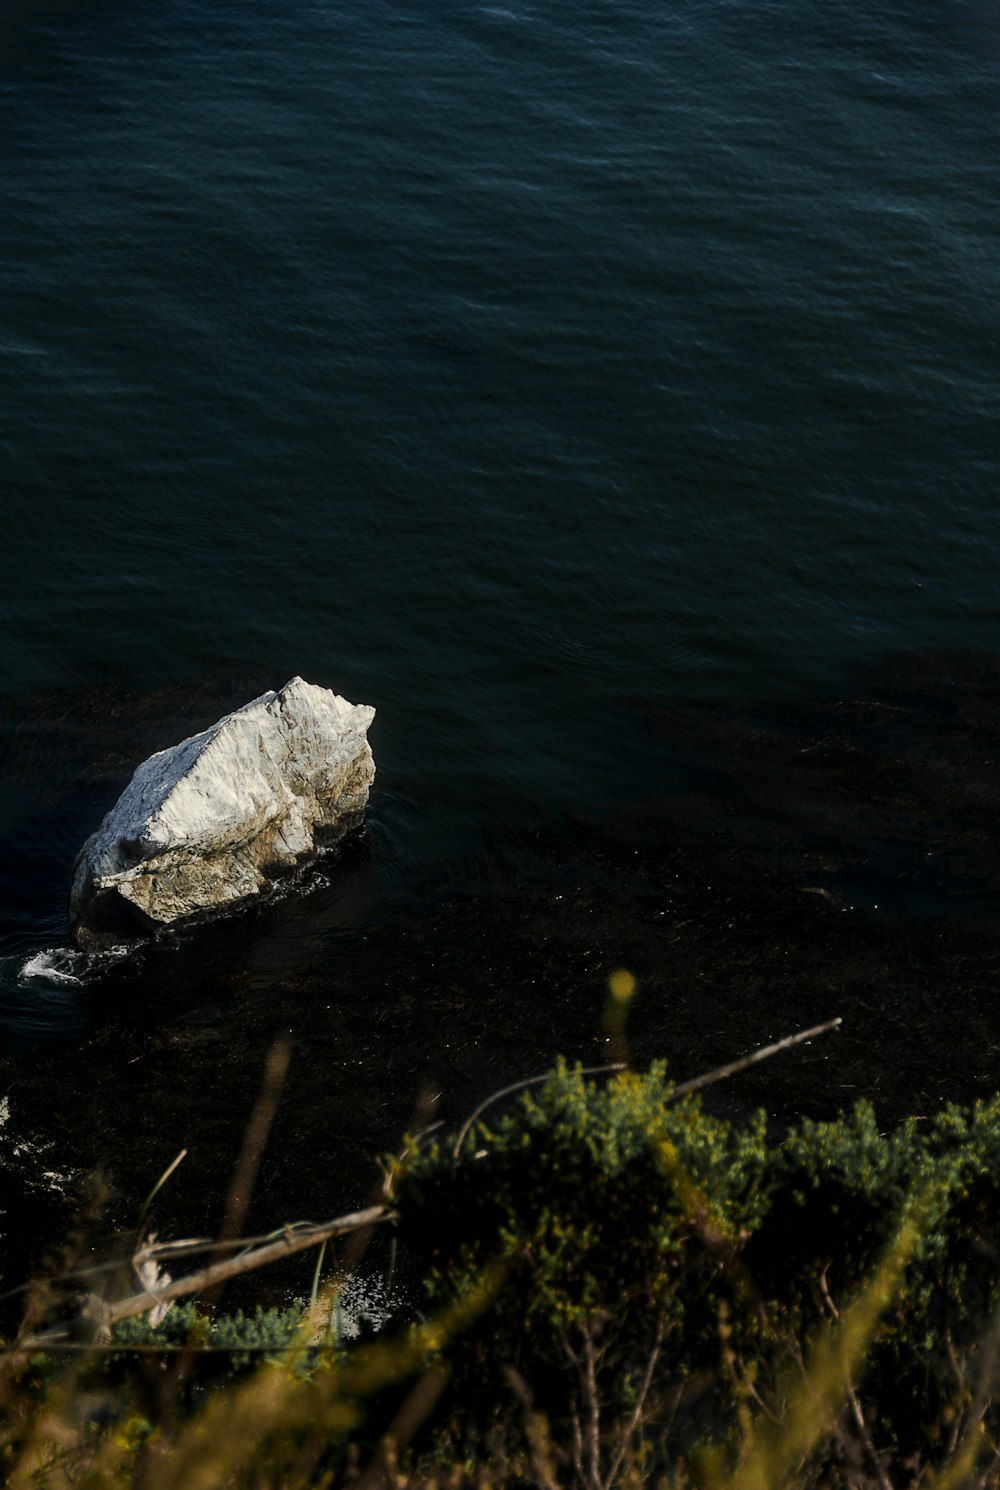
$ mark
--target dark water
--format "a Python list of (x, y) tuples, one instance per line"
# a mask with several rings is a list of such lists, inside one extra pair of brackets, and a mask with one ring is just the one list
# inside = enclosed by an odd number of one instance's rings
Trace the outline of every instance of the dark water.
[[(2, 585), (2, 987), (6, 1047), (37, 1108), (60, 1086), (97, 1091), (103, 1061), (55, 1048), (104, 1040), (109, 1081), (158, 1044), (164, 1159), (184, 1126), (165, 1050), (186, 1070), (235, 1063), (247, 1102), (274, 1028), (325, 1054), (305, 1108), (387, 1135), (433, 1068), (457, 1103), (527, 1062), (593, 1051), (607, 967), (643, 962), (643, 895), (666, 897), (667, 871), (698, 880), (701, 962), (668, 1027), (636, 1030), (646, 1055), (668, 1038), (692, 1060), (778, 1032), (808, 1012), (870, 1010), (841, 1092), (876, 1091), (901, 1061), (893, 992), (920, 963), (926, 1017), (955, 994), (976, 1052), (993, 1051), (995, 868), (979, 837), (994, 812), (991, 704), (999, 649), (1000, 35), (991, 6), (650, 0), (461, 4), (446, 0), (217, 5), (19, 2), (0, 22)], [(380, 772), (367, 850), (296, 901), (256, 913), (240, 931), (66, 981), (64, 896), (73, 856), (140, 759), (294, 672), (379, 708), (372, 740)], [(765, 998), (775, 961), (722, 952), (725, 921), (708, 888), (727, 863), (744, 899), (734, 925), (828, 915), (831, 938), (779, 937), (804, 991)], [(893, 1086), (893, 1109), (949, 1095), (919, 1062)], [(87, 1158), (106, 1156), (135, 1121), (126, 1103), (117, 1129), (92, 1115)], [(783, 771), (745, 785), (753, 741), (766, 740)], [(977, 959), (957, 971), (940, 952), (961, 920)], [(898, 726), (874, 749), (870, 714), (888, 688)], [(588, 914), (604, 927), (586, 960), (568, 952)], [(943, 1025), (905, 1019), (948, 1065)], [(839, 946), (866, 972), (821, 983)], [(829, 763), (800, 784), (794, 812), (784, 788), (804, 759)], [(802, 854), (840, 865), (803, 891)], [(654, 984), (671, 960), (664, 942), (644, 974)], [(805, 804), (828, 833), (803, 840)], [(953, 783), (977, 781), (976, 812)]]

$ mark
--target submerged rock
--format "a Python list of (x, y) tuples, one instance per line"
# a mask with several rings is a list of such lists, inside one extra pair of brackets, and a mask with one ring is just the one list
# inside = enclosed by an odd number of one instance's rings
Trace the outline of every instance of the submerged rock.
[(70, 900), (70, 919), (75, 941), (88, 949), (147, 934), (197, 915), (224, 909), (258, 894), (269, 881), (289, 872), (315, 851), (317, 834), (338, 837), (361, 823), (375, 769), (366, 733), (376, 712), (295, 677), (279, 691), (264, 694), (201, 733), (149, 758), (139, 767), (114, 808), (82, 848), (75, 865)]

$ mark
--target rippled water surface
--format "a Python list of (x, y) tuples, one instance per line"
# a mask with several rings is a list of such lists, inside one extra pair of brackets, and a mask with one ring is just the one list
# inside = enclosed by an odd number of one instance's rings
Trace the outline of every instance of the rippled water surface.
[[(74, 854), (141, 758), (295, 672), (379, 708), (372, 739), (380, 772), (366, 869), (263, 932), (248, 963), (221, 944), (198, 1006), (221, 1014), (249, 985), (279, 990), (358, 927), (374, 935), (393, 909), (470, 891), (511, 838), (690, 788), (701, 736), (654, 723), (679, 705), (836, 699), (888, 656), (943, 648), (999, 650), (1000, 302), (1000, 45), (989, 7), (628, 0), (491, 4), (398, 0), (132, 4), (93, 0), (44, 7), (24, 0), (0, 22), (0, 433), (2, 469), (0, 990), (11, 1049), (84, 1037), (107, 980), (65, 957), (65, 891)], [(170, 965), (110, 973), (113, 1010), (169, 1004)], [(714, 761), (719, 802), (737, 790), (743, 746)], [(606, 957), (628, 961), (635, 943), (624, 919)], [(572, 841), (551, 856), (573, 884)]]

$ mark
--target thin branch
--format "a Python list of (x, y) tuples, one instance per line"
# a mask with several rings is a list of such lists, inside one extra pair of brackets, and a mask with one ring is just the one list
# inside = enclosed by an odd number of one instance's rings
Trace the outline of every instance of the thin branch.
[(666, 1332), (662, 1315), (658, 1314), (655, 1335), (646, 1363), (640, 1386), (629, 1422), (620, 1436), (620, 1443), (604, 1481), (605, 1490), (611, 1490), (617, 1481), (627, 1453), (640, 1426), (652, 1384), (654, 1372), (659, 1360)]
[[(822, 1024), (794, 1034), (728, 1064), (673, 1087), (665, 1095), (665, 1101), (672, 1101), (741, 1072), (779, 1053), (831, 1031), (841, 1025), (843, 1019), (839, 1016)], [(475, 1108), (462, 1124), (452, 1148), (452, 1158), (457, 1159), (464, 1141), (474, 1124), (490, 1106), (508, 1096), (549, 1079), (550, 1072), (517, 1081), (494, 1092)], [(579, 1069), (579, 1074), (583, 1076), (608, 1074), (627, 1069), (626, 1062), (616, 1062), (606, 1065)]]
[[(475, 1108), (463, 1124), (455, 1141), (452, 1154), (453, 1159), (457, 1159), (465, 1138), (474, 1124), (488, 1107), (507, 1096), (531, 1086), (543, 1083), (549, 1079), (549, 1072), (519, 1080), (494, 1092)], [(607, 1074), (626, 1069), (624, 1061), (595, 1067), (583, 1068), (579, 1071), (580, 1076)]]
[(578, 1409), (574, 1404), (571, 1416), (571, 1422), (573, 1438), (573, 1463), (579, 1483), (583, 1483), (585, 1474), (584, 1466), (582, 1426)]
[(734, 1075), (785, 1050), (829, 1032), (841, 1025), (843, 1018), (837, 1017), (822, 1024), (786, 1037), (781, 1040), (710, 1072), (674, 1087), (666, 1095), (666, 1100), (674, 1100)]
[[(888, 1477), (876, 1450), (864, 1417), (863, 1410), (850, 1376), (845, 1371), (844, 1382), (846, 1395), (857, 1430), (873, 1467), (881, 1490), (893, 1490), (892, 1484)], [(827, 1278), (827, 1269), (823, 1268), (819, 1278), (819, 1285), (825, 1302), (834, 1321), (839, 1324), (841, 1317), (829, 1289)]]
[[(137, 1267), (147, 1260), (157, 1262), (197, 1254), (240, 1251), (284, 1237), (310, 1231), (319, 1223), (296, 1221), (253, 1236), (214, 1240), (210, 1238), (189, 1238), (150, 1243), (136, 1251), (130, 1259), (117, 1258), (111, 1261), (47, 1275), (45, 1281), (49, 1284), (72, 1284), (114, 1272), (120, 1272), (128, 1261)], [(0, 1293), (0, 1302), (29, 1291), (37, 1285), (37, 1280), (30, 1281)]]
[[(219, 1233), (220, 1241), (239, 1236), (244, 1226), (264, 1149), (277, 1112), (288, 1069), (290, 1050), (286, 1039), (278, 1039), (273, 1044), (268, 1055), (262, 1087), (246, 1130), (240, 1155), (228, 1193), (225, 1214)], [(205, 1304), (218, 1302), (226, 1275), (221, 1275)]]
[(589, 1463), (588, 1481), (593, 1490), (601, 1490), (600, 1414), (601, 1409), (596, 1376), (596, 1358), (592, 1323), (582, 1330), (582, 1348), (583, 1360), (582, 1383), (586, 1396), (587, 1418), (586, 1428)]
[[(185, 1296), (202, 1292), (241, 1274), (302, 1251), (333, 1236), (355, 1231), (388, 1219), (390, 1212), (386, 1206), (376, 1206), (337, 1218), (325, 1224), (286, 1234), (269, 1244), (251, 1250), (238, 1257), (211, 1264), (197, 1272), (178, 1279), (159, 1289), (155, 1301), (146, 1290), (109, 1305), (106, 1318), (109, 1324), (145, 1312), (156, 1304), (168, 1303)], [(72, 1321), (21, 1341), (16, 1348), (20, 1351), (42, 1349), (50, 1342), (55, 1343), (72, 1332)]]

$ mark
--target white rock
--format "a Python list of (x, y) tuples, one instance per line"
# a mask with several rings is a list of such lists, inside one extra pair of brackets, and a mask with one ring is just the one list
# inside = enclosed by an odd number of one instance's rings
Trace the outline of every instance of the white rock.
[(192, 738), (149, 758), (139, 767), (114, 808), (83, 847), (75, 865), (69, 914), (76, 941), (89, 947), (150, 933), (193, 915), (223, 908), (259, 893), (269, 880), (289, 871), (314, 851), (316, 829), (346, 832), (361, 821), (375, 769), (366, 733), (376, 712), (295, 677), (278, 692), (267, 693)]

